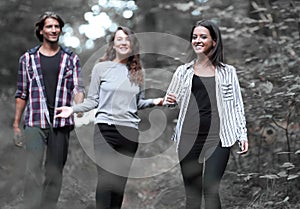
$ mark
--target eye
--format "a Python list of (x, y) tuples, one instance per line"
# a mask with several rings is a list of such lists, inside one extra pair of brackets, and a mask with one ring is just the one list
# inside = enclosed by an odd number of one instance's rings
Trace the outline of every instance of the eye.
[(193, 35), (192, 38), (193, 40), (197, 39), (197, 35)]

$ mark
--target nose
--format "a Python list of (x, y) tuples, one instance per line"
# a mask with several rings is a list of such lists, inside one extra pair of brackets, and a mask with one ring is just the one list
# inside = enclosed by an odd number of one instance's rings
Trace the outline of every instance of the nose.
[(121, 39), (121, 44), (123, 44), (123, 45), (127, 44), (127, 40), (128, 39), (125, 38)]
[(55, 32), (59, 29), (55, 26), (52, 26), (51, 28), (51, 32)]
[(198, 36), (195, 41), (197, 42), (201, 42), (201, 38), (202, 37)]

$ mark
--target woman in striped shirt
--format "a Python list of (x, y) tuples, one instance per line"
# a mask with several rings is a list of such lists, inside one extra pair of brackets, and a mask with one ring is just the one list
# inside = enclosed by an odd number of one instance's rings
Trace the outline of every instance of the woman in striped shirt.
[(199, 209), (201, 205), (202, 192), (203, 190), (206, 209), (212, 209), (221, 208), (221, 204), (219, 194), (219, 185), (229, 159), (230, 149), (237, 141), (240, 147), (240, 154), (245, 154), (248, 150), (248, 145), (246, 123), (241, 92), (235, 68), (233, 66), (223, 63), (223, 49), (221, 35), (220, 31), (216, 24), (209, 20), (203, 20), (197, 22), (195, 26), (192, 28), (190, 41), (195, 55), (195, 59), (189, 63), (179, 66), (175, 72), (171, 82), (167, 91), (165, 102), (169, 104), (175, 101), (179, 105), (180, 109), (178, 120), (173, 137), (173, 140), (177, 142), (181, 169), (186, 193), (186, 209)]

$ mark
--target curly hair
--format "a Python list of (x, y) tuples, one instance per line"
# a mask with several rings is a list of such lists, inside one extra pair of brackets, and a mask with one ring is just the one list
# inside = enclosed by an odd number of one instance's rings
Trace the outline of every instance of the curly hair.
[(114, 48), (113, 49), (114, 44), (114, 40), (117, 32), (121, 30), (128, 36), (131, 44), (132, 50), (131, 54), (129, 56), (126, 64), (128, 69), (130, 73), (130, 80), (132, 83), (139, 84), (143, 84), (144, 80), (144, 75), (140, 59), (139, 48), (139, 43), (133, 31), (132, 31), (128, 28), (127, 27), (119, 26), (115, 32), (112, 35), (109, 41), (108, 46), (104, 54), (99, 60), (100, 62), (107, 61), (111, 61), (115, 59), (116, 57), (116, 52)]

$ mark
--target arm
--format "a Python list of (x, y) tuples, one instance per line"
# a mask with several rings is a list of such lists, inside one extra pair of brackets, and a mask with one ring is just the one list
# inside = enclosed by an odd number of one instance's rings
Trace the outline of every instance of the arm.
[[(161, 98), (157, 98), (152, 100), (153, 105), (162, 106), (172, 106), (172, 107), (177, 105), (177, 99), (180, 93), (181, 88), (182, 84), (182, 79), (180, 79), (180, 72), (185, 69), (184, 68), (183, 66), (179, 66), (176, 70), (173, 76), (170, 84), (167, 90), (165, 97)], [(139, 95), (141, 103), (139, 105), (139, 109), (145, 108), (145, 100), (143, 100), (144, 96), (144, 92), (140, 92), (142, 93)], [(143, 103), (144, 101), (144, 105)]]
[[(139, 85), (140, 91), (137, 96), (137, 105), (138, 109), (142, 109), (155, 106), (162, 106), (163, 102), (163, 98), (146, 99), (145, 98), (145, 84), (141, 84), (143, 85)], [(144, 75), (144, 71), (143, 69), (143, 73)]]
[[(74, 100), (75, 104), (78, 104), (83, 102), (84, 100), (84, 93), (83, 92), (79, 92), (75, 95)], [(78, 114), (77, 112), (77, 117), (79, 118), (83, 116), (83, 112), (79, 112)]]
[(84, 93), (82, 92), (80, 92), (76, 94), (74, 98), (75, 105), (76, 104), (78, 104), (83, 102), (84, 100)]
[(243, 154), (246, 153), (248, 150), (248, 141), (247, 134), (246, 121), (242, 96), (240, 87), (237, 75), (235, 68), (233, 68), (233, 80), (234, 92), (235, 98), (234, 96), (235, 101), (236, 117), (237, 131), (241, 137), (238, 140), (239, 146), (241, 150), (241, 151), (237, 153)]
[(85, 90), (82, 79), (81, 72), (81, 68), (80, 61), (77, 55), (75, 55), (73, 63), (74, 67), (75, 65), (74, 70), (73, 77), (74, 87), (73, 91), (74, 97), (74, 101), (76, 104), (81, 103), (83, 102), (85, 94)]
[(83, 101), (84, 95), (82, 92), (78, 92), (75, 96), (74, 99), (76, 104), (71, 107), (69, 107), (65, 106), (56, 108), (56, 112), (59, 112), (59, 114), (55, 115), (55, 118), (62, 117), (62, 118), (66, 118), (68, 117), (74, 113), (87, 112), (97, 107), (99, 102), (99, 94), (101, 77), (100, 76), (99, 71), (96, 66), (95, 66), (92, 72), (91, 78), (91, 82), (89, 88), (87, 99)]
[[(74, 87), (74, 100), (75, 104), (83, 103), (85, 95), (85, 91), (81, 75), (81, 68), (80, 61), (77, 55), (75, 55), (74, 58), (74, 66), (75, 66), (73, 75)], [(81, 117), (83, 116), (83, 112), (79, 112), (78, 114), (77, 112), (77, 117)]]
[(101, 82), (101, 74), (102, 70), (103, 69), (99, 68), (99, 65), (95, 65), (92, 71), (91, 80), (89, 87), (87, 98), (82, 103), (74, 105), (73, 108), (74, 113), (83, 112), (87, 112), (97, 107), (99, 103), (99, 94)]
[(172, 79), (167, 90), (166, 94), (164, 98), (163, 104), (167, 106), (176, 106), (180, 100), (180, 94), (181, 88), (183, 84), (182, 83), (182, 79), (180, 79), (181, 66), (179, 66), (176, 70), (174, 74), (173, 75)]
[(15, 113), (13, 125), (14, 134), (15, 136), (19, 136), (21, 133), (21, 131), (19, 127), (22, 115), (26, 106), (26, 100), (24, 100), (20, 98), (16, 98), (15, 105)]
[[(15, 139), (21, 136), (21, 129), (19, 128), (21, 120), (21, 118), (25, 109), (27, 102), (27, 92), (28, 94), (27, 85), (27, 79), (26, 68), (27, 62), (26, 60), (27, 54), (26, 54), (20, 58), (19, 63), (18, 73), (17, 80), (17, 89), (15, 95), (15, 114), (14, 118), (13, 127), (14, 139)], [(20, 143), (15, 145), (20, 146), (23, 145)]]
[[(155, 106), (161, 105), (163, 101), (163, 98), (147, 99), (145, 99), (145, 91), (143, 90), (141, 90), (137, 96), (137, 103), (138, 109), (143, 109)], [(140, 89), (143, 89), (143, 86), (141, 86)]]

